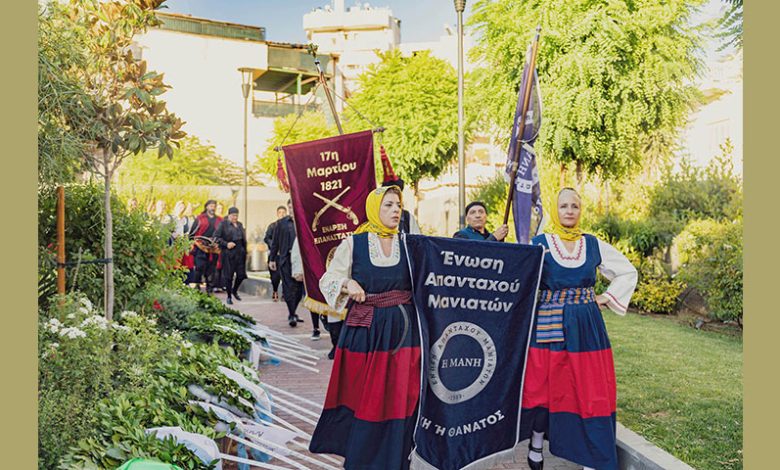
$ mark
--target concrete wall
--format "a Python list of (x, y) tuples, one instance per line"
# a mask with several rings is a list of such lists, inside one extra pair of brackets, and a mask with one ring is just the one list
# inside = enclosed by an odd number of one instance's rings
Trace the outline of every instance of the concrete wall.
[[(149, 69), (165, 74), (165, 83), (173, 87), (160, 97), (168, 103), (168, 109), (174, 112), (186, 122), (183, 130), (215, 146), (217, 153), (243, 166), (243, 120), (244, 100), (241, 89), (242, 80), (238, 68), (242, 66), (266, 70), (268, 53), (266, 43), (203, 36), (157, 29), (153, 29), (136, 38)], [(263, 152), (271, 135), (273, 123), (273, 118), (256, 118), (252, 115), (250, 98), (248, 117), (248, 158), (250, 165), (256, 155)]]

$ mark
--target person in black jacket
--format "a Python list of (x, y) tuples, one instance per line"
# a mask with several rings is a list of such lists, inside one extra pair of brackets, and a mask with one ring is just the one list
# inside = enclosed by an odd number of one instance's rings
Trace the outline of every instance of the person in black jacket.
[(227, 304), (232, 304), (233, 297), (240, 301), (241, 299), (237, 292), (243, 280), (247, 278), (246, 271), (246, 265), (247, 245), (244, 227), (238, 220), (239, 209), (232, 207), (228, 211), (228, 217), (220, 223), (214, 235), (221, 249), (222, 263), (222, 284), (227, 293)]
[[(269, 254), (273, 238), (273, 233), (278, 221), (287, 215), (287, 206), (279, 206), (276, 211), (277, 220), (268, 225), (264, 238), (264, 242), (269, 250)], [(278, 294), (278, 290), (281, 280), (280, 274), (278, 270), (273, 270), (269, 269), (272, 287), (272, 297), (274, 302), (278, 302), (279, 298)], [(270, 262), (270, 255), (268, 260)]]
[(288, 215), (278, 220), (272, 236), (271, 246), (269, 254), (269, 269), (279, 271), (283, 287), (283, 296), (288, 309), (288, 322), (291, 327), (295, 327), (297, 323), (302, 321), (295, 313), (298, 305), (303, 296), (303, 282), (293, 279), (292, 272), (291, 250), (296, 237), (296, 231), (293, 216), (291, 200), (287, 201)]

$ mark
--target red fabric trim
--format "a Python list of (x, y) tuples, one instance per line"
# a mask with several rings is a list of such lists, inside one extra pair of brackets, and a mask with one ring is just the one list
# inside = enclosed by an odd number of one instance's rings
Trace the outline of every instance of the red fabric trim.
[(618, 301), (614, 295), (608, 292), (605, 292), (605, 294), (609, 296), (622, 310), (623, 311), (627, 311), (627, 309), (623, 304)]
[[(209, 227), (209, 220), (207, 214), (204, 212), (195, 217), (198, 222), (198, 227), (196, 231), (195, 236), (203, 236), (203, 235)], [(213, 229), (214, 227), (215, 231), (217, 227), (222, 220), (222, 218), (218, 216), (215, 216), (215, 221)]]
[(555, 235), (551, 235), (550, 238), (552, 239), (554, 247), (561, 258), (565, 260), (579, 260), (581, 255), (584, 244), (584, 237), (579, 238), (579, 245), (576, 256), (568, 256), (564, 255), (557, 243)]
[(364, 303), (353, 303), (346, 320), (346, 324), (350, 326), (366, 327), (370, 327), (373, 317), (375, 307), (381, 308), (392, 307), (397, 305), (410, 303), (412, 299), (411, 291), (393, 290), (377, 294), (367, 294)]
[(356, 418), (366, 421), (375, 422), (406, 418), (412, 416), (418, 403), (420, 382), (420, 362), (421, 352), (419, 347), (400, 348), (394, 356), (388, 351), (378, 351), (367, 353), (352, 352), (341, 348), (337, 349), (324, 406), (325, 410), (345, 406), (354, 412)]
[(548, 349), (530, 347), (528, 354), (522, 404), (522, 408), (546, 407), (551, 412), (566, 412), (573, 413), (585, 418), (609, 416), (616, 411), (616, 384), (613, 358), (611, 349), (586, 352), (552, 351)]

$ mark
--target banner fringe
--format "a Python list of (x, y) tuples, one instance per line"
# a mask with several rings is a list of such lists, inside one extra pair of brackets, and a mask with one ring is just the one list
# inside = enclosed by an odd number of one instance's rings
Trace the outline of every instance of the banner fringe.
[(324, 303), (306, 296), (304, 300), (303, 305), (312, 312), (323, 315), (334, 316), (338, 315), (338, 316), (342, 321), (346, 316), (346, 309), (339, 312), (334, 311), (331, 307)]

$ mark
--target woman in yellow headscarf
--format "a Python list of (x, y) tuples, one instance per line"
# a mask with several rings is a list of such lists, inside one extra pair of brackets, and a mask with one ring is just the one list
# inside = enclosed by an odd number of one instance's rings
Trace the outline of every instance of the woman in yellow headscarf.
[(410, 273), (405, 248), (399, 241), (398, 229), (402, 208), (402, 197), (399, 187), (390, 186), (374, 189), (366, 199), (367, 221), (339, 245), (330, 264), (320, 281), (320, 288), (330, 307), (339, 312), (349, 303), (346, 319), (340, 335), (323, 411), (313, 435), (310, 447), (311, 452), (336, 454), (345, 457), (344, 469), (389, 468), (408, 469), (419, 397), (420, 375), (420, 342), (415, 310), (412, 305)]
[[(533, 238), (532, 243), (544, 245), (546, 251), (540, 285), (539, 305), (527, 358), (522, 405), (520, 440), (529, 439), (528, 465), (533, 470), (541, 470), (543, 465), (542, 445), (545, 437), (549, 440), (550, 453), (591, 469), (617, 470), (615, 429), (616, 425), (616, 381), (611, 348), (600, 307), (605, 307), (623, 316), (637, 283), (637, 272), (625, 256), (612, 246), (592, 235), (583, 233), (579, 226), (583, 201), (573, 188), (562, 188), (547, 214), (551, 219), (546, 233)], [(611, 282), (605, 293), (596, 296), (594, 289), (598, 271)]]

